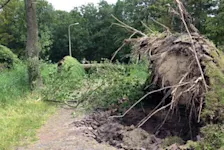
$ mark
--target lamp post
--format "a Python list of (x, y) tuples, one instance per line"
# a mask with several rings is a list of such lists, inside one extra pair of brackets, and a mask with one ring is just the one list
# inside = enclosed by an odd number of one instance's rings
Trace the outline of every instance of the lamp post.
[(71, 47), (71, 38), (70, 31), (70, 27), (74, 25), (78, 25), (79, 23), (78, 22), (76, 23), (71, 24), (68, 26), (68, 30), (69, 42), (69, 56), (72, 56)]

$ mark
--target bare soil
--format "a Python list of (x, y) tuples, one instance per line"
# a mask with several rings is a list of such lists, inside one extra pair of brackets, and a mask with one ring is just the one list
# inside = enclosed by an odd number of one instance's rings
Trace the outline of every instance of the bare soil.
[(73, 114), (75, 110), (74, 109), (64, 108), (59, 109), (57, 113), (49, 119), (47, 123), (41, 128), (38, 134), (39, 140), (35, 143), (31, 145), (24, 147), (16, 148), (19, 150), (113, 150), (117, 149), (124, 150), (161, 150), (164, 145), (164, 139), (168, 137), (176, 136), (182, 138), (183, 141), (190, 139), (191, 136), (196, 136), (196, 132), (189, 132), (188, 120), (184, 120), (185, 116), (173, 117), (179, 115), (175, 115), (166, 118), (168, 119), (164, 123), (164, 118), (167, 112), (166, 111), (159, 113), (146, 122), (141, 128), (135, 128), (136, 124), (148, 114), (152, 109), (148, 107), (148, 108), (143, 111), (143, 109), (139, 108), (134, 109), (123, 118), (116, 119), (111, 117), (113, 115), (110, 110), (96, 110), (89, 114), (74, 117)]
[(28, 146), (24, 147), (17, 148), (17, 150), (115, 150), (117, 149), (113, 147), (103, 143), (99, 143), (94, 139), (91, 137), (86, 136), (87, 132), (88, 132), (87, 127), (75, 127), (73, 124), (74, 121), (77, 121), (82, 118), (74, 118), (72, 114), (74, 111), (74, 109), (64, 108), (60, 108), (55, 115), (52, 116), (47, 122), (40, 130), (38, 134), (38, 136), (39, 140), (35, 143)]

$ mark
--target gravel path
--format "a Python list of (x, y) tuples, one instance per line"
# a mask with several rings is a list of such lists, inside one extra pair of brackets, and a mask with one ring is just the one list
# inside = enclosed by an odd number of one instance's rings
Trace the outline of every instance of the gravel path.
[(86, 130), (84, 130), (74, 126), (72, 123), (76, 120), (81, 119), (79, 118), (74, 118), (71, 114), (75, 111), (72, 109), (64, 108), (60, 108), (55, 115), (52, 116), (47, 122), (40, 130), (38, 134), (39, 140), (35, 143), (31, 145), (24, 147), (16, 148), (16, 150), (116, 150), (115, 148), (108, 145), (107, 144), (99, 143), (94, 139), (92, 137), (84, 136), (85, 132), (82, 132)]

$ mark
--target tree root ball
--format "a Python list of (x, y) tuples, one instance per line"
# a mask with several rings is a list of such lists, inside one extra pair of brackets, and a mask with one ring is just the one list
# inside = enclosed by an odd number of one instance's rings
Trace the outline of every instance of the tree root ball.
[[(146, 84), (153, 84), (161, 88), (171, 86), (171, 104), (170, 108), (173, 110), (180, 105), (183, 105), (191, 111), (191, 115), (195, 114), (194, 118), (198, 119), (198, 123), (202, 119), (205, 121), (210, 121), (214, 122), (218, 120), (224, 120), (224, 106), (223, 108), (224, 100), (224, 57), (223, 53), (216, 48), (213, 43), (197, 33), (192, 33), (191, 37), (187, 34), (171, 34), (162, 33), (135, 39), (125, 40), (133, 45), (133, 54), (143, 57), (147, 57), (150, 62), (150, 67), (152, 70), (150, 83)], [(165, 93), (169, 90), (164, 90), (163, 93)]]

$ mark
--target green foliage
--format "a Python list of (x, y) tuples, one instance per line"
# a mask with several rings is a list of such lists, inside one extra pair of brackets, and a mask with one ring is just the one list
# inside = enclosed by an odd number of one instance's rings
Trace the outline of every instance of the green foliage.
[[(143, 95), (142, 88), (148, 75), (147, 70), (146, 64), (136, 64), (128, 65), (116, 64), (112, 64), (106, 61), (101, 63), (99, 67), (94, 67), (90, 70), (90, 74), (85, 76), (83, 70), (78, 62), (73, 60), (75, 59), (67, 56), (67, 63), (75, 62), (75, 65), (71, 65), (76, 68), (71, 69), (64, 61), (64, 72), (63, 67), (59, 73), (55, 70), (49, 74), (48, 80), (44, 82), (46, 86), (43, 92), (43, 100), (49, 100), (65, 102), (70, 100), (75, 101), (83, 106), (88, 109), (101, 108), (108, 108), (118, 104), (119, 102), (123, 101), (121, 106), (119, 106), (121, 109), (126, 108), (135, 102), (139, 98)], [(71, 74), (74, 73), (74, 75)]]
[(0, 73), (0, 107), (5, 105), (7, 103), (12, 103), (16, 100), (19, 99), (25, 95), (29, 92), (29, 87), (28, 78), (27, 69), (26, 65), (22, 64), (18, 64), (20, 65), (15, 65), (15, 67), (13, 69), (9, 70), (5, 70), (1, 72)]
[(38, 101), (39, 97), (39, 93), (30, 94), (30, 90), (28, 80), (27, 65), (23, 63), (15, 65), (12, 69), (8, 70), (3, 70), (0, 74), (0, 123), (1, 121), (0, 130), (0, 150), (7, 150), (12, 149), (16, 146), (23, 144), (27, 144), (35, 139), (37, 129), (43, 124), (50, 114), (54, 113), (55, 107), (51, 105), (51, 106), (46, 103), (42, 101)]
[(55, 73), (57, 72), (57, 64), (53, 64), (48, 62), (43, 62), (45, 61), (41, 62), (41, 67), (40, 65), (41, 69), (41, 75), (43, 82), (44, 86), (45, 84), (46, 86), (51, 79), (51, 76)]
[(196, 142), (190, 141), (189, 140), (185, 146), (185, 147), (190, 149), (201, 150), (201, 149), (206, 150), (212, 150), (216, 149), (218, 150), (222, 150), (224, 145), (224, 128), (223, 124), (209, 124), (201, 128), (201, 132), (203, 136), (203, 138), (199, 141)]
[[(119, 103), (119, 101), (120, 101), (124, 100), (125, 102), (121, 105), (124, 105), (120, 107), (125, 107), (125, 108), (129, 106), (137, 99), (143, 95), (142, 88), (142, 84), (143, 84), (146, 77), (144, 73), (143, 73), (139, 75), (144, 75), (140, 78), (137, 78), (138, 74), (130, 74), (132, 73), (136, 73), (135, 71), (137, 70), (136, 66), (132, 68), (131, 66), (130, 71), (128, 67), (120, 65), (115, 68), (113, 67), (102, 68), (98, 68), (96, 72), (90, 75), (89, 80), (88, 78), (87, 82), (90, 83), (89, 88), (87, 85), (87, 90), (88, 88), (92, 89), (88, 91), (83, 93), (80, 99), (80, 101), (84, 101), (84, 106), (87, 106), (95, 108), (99, 107), (108, 108)], [(143, 70), (138, 70), (139, 72)]]
[(223, 124), (221, 125), (215, 124), (217, 125), (208, 125), (202, 128), (201, 131), (203, 135), (204, 135), (203, 140), (201, 143), (202, 148), (206, 150), (210, 150), (217, 149), (221, 148), (224, 144), (224, 128)]
[(63, 75), (63, 73), (70, 74), (70, 77), (78, 80), (82, 78), (83, 78), (84, 74), (85, 76), (85, 71), (81, 64), (78, 61), (78, 60), (70, 56), (67, 56), (63, 58), (62, 62), (62, 66), (60, 66), (60, 71)]
[(44, 82), (45, 86), (43, 90), (42, 91), (42, 95), (44, 100), (55, 100), (63, 102), (72, 98), (70, 96), (76, 88), (81, 86), (82, 80), (83, 79), (85, 75), (85, 71), (83, 67), (81, 65), (76, 59), (69, 56), (66, 56), (64, 59), (60, 68), (57, 68), (56, 65), (45, 65), (41, 68), (44, 70), (48, 70), (48, 74), (47, 71), (42, 72), (42, 76), (46, 77), (45, 78)]
[(7, 4), (0, 13), (0, 44), (2, 44), (8, 47), (13, 50), (13, 52), (19, 56), (22, 55), (24, 56), (25, 53), (24, 48), (25, 50), (26, 34), (26, 28), (24, 25), (26, 21), (25, 18), (25, 14), (24, 1), (18, 0), (14, 1), (9, 1), (11, 2)]
[(224, 113), (223, 115), (224, 107), (224, 87), (223, 89), (224, 81), (224, 72), (223, 74), (224, 67), (223, 69), (224, 63), (224, 55), (223, 53), (219, 51), (219, 55), (218, 53), (214, 53), (212, 54), (215, 60), (216, 64), (212, 62), (206, 63), (206, 75), (209, 77), (210, 89), (206, 96), (206, 106), (202, 114), (203, 120), (209, 123), (218, 123), (216, 122), (224, 123)]
[[(178, 31), (180, 32), (184, 31), (183, 26), (180, 19), (168, 11), (169, 9), (168, 5), (177, 10), (175, 1), (171, 0), (123, 0), (125, 1), (118, 0), (116, 4), (112, 5), (103, 0), (97, 5), (89, 4), (74, 8), (71, 12), (69, 12), (54, 10), (53, 6), (45, 0), (37, 0), (37, 16), (39, 31), (39, 39), (41, 50), (40, 55), (43, 60), (51, 60), (55, 62), (59, 61), (64, 56), (68, 55), (68, 26), (73, 23), (79, 22), (79, 25), (71, 27), (72, 54), (79, 60), (85, 58), (88, 60), (95, 60), (99, 61), (103, 58), (111, 58), (112, 53), (122, 45), (123, 40), (129, 37), (131, 33), (125, 29), (111, 24), (116, 21), (110, 16), (113, 14), (121, 20), (139, 30), (149, 32), (150, 27), (154, 31), (164, 31), (164, 28), (153, 21), (152, 19), (155, 19), (168, 27), (174, 32)], [(0, 13), (0, 43), (5, 45), (10, 48), (20, 57), (25, 57), (26, 28), (24, 25), (26, 21), (25, 19), (24, 2), (19, 0), (20, 1), (11, 1)], [(213, 40), (219, 45), (223, 45), (222, 39), (223, 31), (222, 27), (223, 9), (223, 2), (207, 0), (187, 0), (184, 3), (189, 12), (193, 17), (192, 21), (201, 32)], [(130, 47), (126, 46), (121, 52), (119, 52), (116, 58), (125, 62), (129, 61), (128, 55), (130, 52)], [(145, 23), (149, 28), (143, 26), (141, 22)]]
[(78, 100), (78, 104), (80, 104), (88, 109), (101, 108), (108, 108), (112, 107), (116, 108), (118, 105), (121, 112), (132, 104), (144, 94), (142, 91), (143, 85), (147, 77), (147, 67), (140, 65), (132, 65), (128, 66), (119, 64), (113, 65), (109, 63), (103, 63), (104, 67), (100, 67), (95, 69), (84, 82), (84, 87), (76, 90), (73, 94), (74, 99)]
[(19, 63), (19, 60), (15, 54), (13, 54), (13, 52), (9, 49), (6, 47), (2, 45), (0, 45), (0, 64), (5, 64), (5, 67), (10, 68), (17, 63)]

